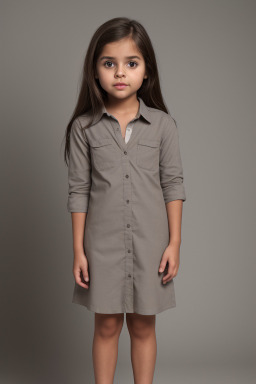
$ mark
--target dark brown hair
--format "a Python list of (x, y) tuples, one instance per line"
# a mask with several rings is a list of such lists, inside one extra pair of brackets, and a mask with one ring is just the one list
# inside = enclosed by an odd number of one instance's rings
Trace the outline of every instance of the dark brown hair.
[(118, 41), (126, 37), (131, 37), (136, 44), (145, 61), (147, 77), (143, 82), (140, 88), (137, 92), (137, 96), (141, 98), (147, 106), (161, 110), (167, 113), (169, 113), (163, 99), (161, 91), (157, 65), (155, 54), (151, 41), (144, 27), (138, 21), (123, 17), (117, 17), (109, 20), (100, 26), (95, 32), (90, 42), (85, 58), (83, 68), (83, 74), (78, 99), (72, 116), (65, 132), (65, 148), (64, 159), (67, 165), (70, 151), (70, 133), (73, 122), (76, 118), (88, 112), (90, 120), (85, 128), (89, 127), (92, 122), (94, 117), (101, 109), (107, 96), (106, 92), (101, 86), (97, 78), (95, 80), (96, 68), (96, 63), (106, 44)]

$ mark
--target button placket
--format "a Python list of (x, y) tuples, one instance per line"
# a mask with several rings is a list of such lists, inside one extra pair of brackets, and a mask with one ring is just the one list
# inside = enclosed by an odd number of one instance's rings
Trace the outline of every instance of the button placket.
[[(133, 295), (134, 297), (133, 274), (133, 264), (134, 260), (133, 256), (132, 221), (132, 206), (131, 202), (132, 188), (131, 183), (130, 172), (129, 151), (127, 145), (131, 139), (126, 143), (122, 136), (120, 126), (118, 120), (111, 115), (112, 119), (113, 117), (112, 123), (116, 136), (123, 149), (122, 163), (124, 188), (123, 189), (124, 213), (124, 220), (125, 260), (124, 294), (123, 303), (123, 308), (125, 312), (134, 312), (134, 302)], [(135, 119), (129, 123), (127, 127), (132, 123), (134, 124)]]
[(133, 252), (132, 229), (132, 206), (131, 202), (132, 190), (130, 174), (130, 170), (129, 151), (125, 150), (122, 157), (123, 173), (123, 180), (124, 186), (123, 190), (124, 212), (124, 225), (125, 237), (124, 235), (125, 243), (125, 274), (124, 285), (125, 283), (124, 292), (124, 300), (123, 302), (125, 312), (134, 312), (134, 302), (133, 297), (134, 293), (133, 280)]
[[(124, 194), (123, 198), (125, 203), (124, 210), (125, 235), (125, 287), (124, 296), (125, 294), (124, 301), (125, 311), (132, 312), (134, 311), (133, 304), (133, 278), (132, 280), (133, 272), (133, 253), (132, 230), (132, 205), (130, 204), (131, 198), (131, 181), (130, 176), (128, 173), (130, 170), (130, 166), (128, 157), (124, 156), (125, 159), (127, 159), (124, 165), (123, 172), (125, 173), (124, 182)], [(126, 202), (129, 201), (129, 203)]]
[(108, 116), (112, 118), (112, 119), (111, 123), (114, 128), (115, 134), (122, 148), (127, 148), (129, 142), (132, 134), (135, 122), (138, 118), (138, 116), (137, 116), (127, 124), (125, 136), (125, 138), (122, 137), (121, 128), (119, 123), (117, 119), (112, 115), (107, 113)]

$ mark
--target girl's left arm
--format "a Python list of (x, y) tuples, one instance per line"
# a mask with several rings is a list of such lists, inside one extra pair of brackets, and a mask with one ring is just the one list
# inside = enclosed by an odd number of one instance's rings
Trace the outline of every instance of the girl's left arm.
[(179, 136), (177, 127), (175, 122), (173, 118), (169, 115), (167, 115), (167, 121), (163, 131), (160, 147), (159, 171), (160, 173), (160, 181), (163, 193), (164, 200), (166, 205), (171, 201), (179, 200), (185, 201), (186, 199), (185, 189), (183, 183), (183, 170), (180, 152), (179, 141)]
[(163, 279), (163, 284), (169, 281), (177, 274), (179, 266), (179, 259), (181, 240), (181, 228), (183, 203), (186, 199), (185, 189), (183, 183), (183, 170), (179, 145), (179, 137), (176, 124), (172, 117), (168, 114), (168, 121), (164, 130), (160, 148), (160, 181), (166, 206), (168, 218), (170, 236), (169, 237), (169, 244), (163, 254), (159, 268), (159, 272), (163, 272), (166, 268), (168, 261), (168, 270)]
[(183, 200), (179, 199), (177, 200), (171, 201), (168, 203), (166, 205), (169, 226), (170, 238), (169, 244), (181, 244), (181, 228), (182, 218)]
[(167, 210), (169, 227), (170, 235), (170, 240), (169, 244), (165, 250), (162, 257), (159, 268), (160, 273), (165, 272), (162, 280), (164, 284), (173, 279), (177, 275), (180, 263), (180, 256), (181, 234), (181, 227), (182, 213), (183, 201), (179, 199), (169, 202), (166, 206)]

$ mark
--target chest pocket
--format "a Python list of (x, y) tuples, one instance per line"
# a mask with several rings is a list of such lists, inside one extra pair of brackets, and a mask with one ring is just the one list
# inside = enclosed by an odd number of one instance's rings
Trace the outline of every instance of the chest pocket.
[(104, 170), (112, 168), (120, 164), (121, 156), (119, 152), (114, 148), (111, 138), (105, 138), (103, 139), (95, 140), (91, 140), (90, 144), (91, 148), (92, 160), (95, 166), (98, 170)]
[(137, 150), (137, 165), (142, 168), (148, 170), (157, 170), (159, 167), (159, 151), (160, 141), (151, 139), (141, 139), (138, 141)]

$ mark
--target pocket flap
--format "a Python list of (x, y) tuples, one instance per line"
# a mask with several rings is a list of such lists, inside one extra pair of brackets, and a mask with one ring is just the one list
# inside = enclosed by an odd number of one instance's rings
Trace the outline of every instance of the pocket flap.
[(105, 138), (101, 139), (95, 139), (91, 140), (91, 144), (90, 145), (95, 148), (97, 147), (101, 147), (103, 146), (112, 144), (112, 139), (110, 138)]
[(155, 148), (155, 147), (159, 147), (160, 142), (159, 140), (149, 139), (140, 139), (138, 142), (139, 145), (143, 145)]

